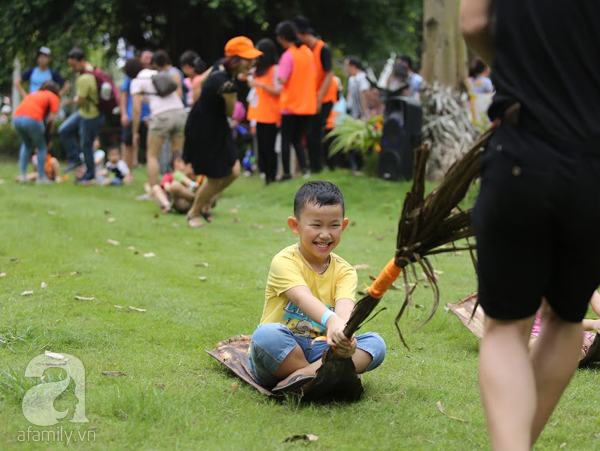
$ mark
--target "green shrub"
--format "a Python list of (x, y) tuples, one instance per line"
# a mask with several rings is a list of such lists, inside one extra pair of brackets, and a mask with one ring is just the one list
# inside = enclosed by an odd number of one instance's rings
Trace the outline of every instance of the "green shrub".
[(15, 129), (13, 128), (11, 123), (10, 123), (0, 125), (0, 155), (10, 156), (13, 157), (17, 157), (19, 152), (20, 144), (20, 139)]

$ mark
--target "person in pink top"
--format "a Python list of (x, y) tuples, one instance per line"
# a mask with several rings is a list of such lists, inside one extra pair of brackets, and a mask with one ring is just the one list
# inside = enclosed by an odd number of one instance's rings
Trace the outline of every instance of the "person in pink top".
[[(38, 151), (38, 161), (45, 162), (47, 154), (46, 141), (53, 128), (55, 117), (59, 107), (58, 86), (54, 81), (45, 81), (37, 92), (27, 95), (17, 108), (13, 116), (13, 125), (22, 139), (19, 156), (19, 175), (17, 179), (18, 183), (27, 183), (28, 179), (26, 173), (32, 148), (36, 147)], [(44, 164), (39, 164), (36, 184), (46, 184), (51, 183), (44, 171)], [(47, 117), (47, 124), (43, 123)]]
[[(581, 360), (587, 355), (596, 337), (596, 333), (600, 333), (600, 319), (585, 319), (582, 321), (583, 331), (583, 342), (580, 357)], [(549, 307), (547, 303), (543, 301), (541, 309), (536, 314), (529, 344), (531, 346), (540, 334), (541, 330), (541, 317)], [(596, 315), (600, 317), (600, 293), (595, 290), (590, 301), (590, 306)]]

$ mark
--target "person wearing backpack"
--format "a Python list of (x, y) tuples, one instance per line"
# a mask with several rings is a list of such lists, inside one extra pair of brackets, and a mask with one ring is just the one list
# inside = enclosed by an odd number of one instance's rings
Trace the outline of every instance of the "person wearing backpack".
[(145, 69), (139, 58), (131, 58), (126, 61), (125, 72), (132, 80), (130, 88), (133, 100), (132, 128), (134, 145), (138, 144), (140, 138), (139, 131), (142, 101), (146, 99), (150, 108), (150, 118), (148, 127), (147, 146), (147, 165), (148, 181), (151, 187), (159, 183), (159, 154), (166, 138), (170, 138), (172, 152), (182, 151), (184, 142), (184, 132), (187, 116), (181, 96), (181, 77), (177, 74), (170, 74), (168, 70), (161, 71)]
[[(61, 125), (58, 130), (63, 146), (66, 150), (69, 163), (65, 173), (70, 171), (81, 165), (80, 156), (80, 148), (84, 156), (86, 171), (83, 177), (75, 183), (83, 185), (93, 184), (95, 177), (95, 167), (93, 155), (93, 143), (99, 132), (101, 126), (106, 118), (101, 111), (101, 105), (96, 70), (86, 59), (83, 50), (74, 47), (68, 54), (68, 66), (78, 75), (75, 86), (76, 94), (73, 100), (78, 107), (77, 111), (66, 119)], [(102, 85), (105, 91), (105, 84), (110, 84), (106, 79)], [(79, 146), (75, 137), (79, 133)], [(107, 88), (112, 90), (112, 85)], [(115, 95), (109, 92), (110, 96)], [(106, 74), (102, 73), (107, 78)]]

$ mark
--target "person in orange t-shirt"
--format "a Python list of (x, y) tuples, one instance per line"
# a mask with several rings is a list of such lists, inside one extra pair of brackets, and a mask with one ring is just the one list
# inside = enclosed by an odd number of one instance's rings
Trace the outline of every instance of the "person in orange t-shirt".
[(280, 101), (280, 105), (282, 116), (282, 159), (284, 172), (281, 181), (291, 179), (290, 170), (290, 145), (293, 143), (301, 170), (306, 178), (310, 175), (302, 142), (303, 135), (307, 131), (310, 120), (317, 112), (316, 85), (316, 71), (313, 54), (309, 48), (298, 39), (296, 26), (291, 21), (285, 21), (278, 24), (276, 28), (277, 40), (285, 50), (280, 59), (278, 78), (283, 85)]
[(256, 121), (256, 128), (259, 163), (265, 174), (265, 181), (267, 185), (275, 181), (277, 170), (277, 156), (275, 150), (275, 146), (278, 129), (281, 122), (281, 116), (279, 104), (279, 98), (282, 90), (282, 86), (277, 79), (278, 73), (278, 58), (275, 45), (271, 39), (266, 38), (259, 41), (255, 47), (264, 54), (259, 57), (254, 75), (248, 78), (249, 87), (254, 88), (255, 92), (249, 105), (247, 119)]
[[(38, 150), (38, 161), (46, 162), (47, 150), (46, 146), (47, 138), (53, 129), (55, 117), (59, 107), (58, 86), (54, 81), (45, 81), (37, 92), (27, 95), (17, 108), (13, 116), (13, 125), (22, 139), (19, 156), (19, 175), (17, 179), (18, 183), (28, 183), (26, 172), (31, 152), (35, 146)], [(44, 171), (44, 164), (39, 164), (36, 184), (44, 184), (51, 183)], [(43, 123), (47, 117), (47, 125)]]
[(323, 168), (323, 163), (326, 157), (323, 144), (324, 132), (327, 120), (337, 99), (337, 91), (332, 81), (334, 76), (331, 50), (324, 41), (316, 37), (308, 19), (304, 17), (297, 17), (292, 20), (297, 27), (299, 39), (312, 51), (315, 63), (316, 73), (316, 86), (317, 112), (310, 122), (307, 135), (307, 142), (311, 171), (318, 174)]

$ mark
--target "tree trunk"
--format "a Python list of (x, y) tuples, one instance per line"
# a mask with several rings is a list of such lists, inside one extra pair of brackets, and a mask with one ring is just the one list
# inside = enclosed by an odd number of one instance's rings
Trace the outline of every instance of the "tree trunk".
[(467, 48), (459, 28), (459, 10), (460, 0), (424, 0), (424, 33), (423, 76), (426, 82), (431, 83), (437, 81), (445, 85), (457, 88), (462, 85), (467, 76)]

